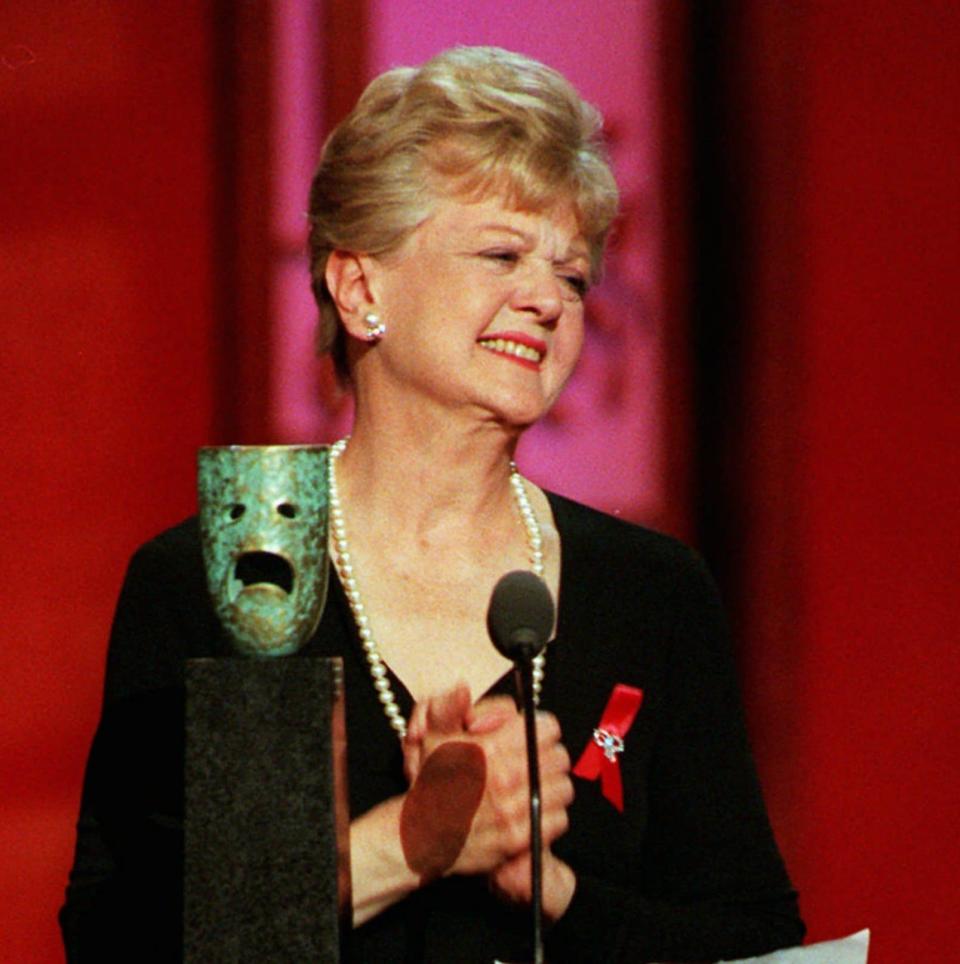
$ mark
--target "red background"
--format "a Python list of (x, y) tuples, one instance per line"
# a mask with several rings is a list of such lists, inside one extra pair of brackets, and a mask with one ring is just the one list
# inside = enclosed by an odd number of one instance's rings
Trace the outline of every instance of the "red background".
[[(728, 65), (739, 169), (750, 174), (742, 205), (751, 274), (743, 320), (746, 348), (734, 497), (744, 529), (738, 554), (711, 561), (737, 590), (731, 600), (743, 637), (744, 681), (770, 807), (815, 940), (871, 926), (878, 963), (956, 960), (952, 904), (957, 892), (958, 592), (958, 354), (956, 279), (960, 250), (960, 190), (957, 177), (960, 7), (950, 1), (905, 4), (892, 0), (775, 4), (752, 0), (729, 25), (741, 56)], [(0, 955), (10, 961), (60, 960), (54, 920), (69, 862), (83, 760), (96, 719), (106, 634), (125, 559), (141, 539), (193, 509), (193, 449), (232, 432), (240, 393), (222, 371), (237, 349), (224, 339), (224, 233), (223, 104), (244, 93), (217, 88), (224, 43), (216, 3), (46, 2), (5, 4), (0, 25), (0, 286), (3, 316), (3, 507), (0, 781), (3, 796)], [(255, 217), (255, 201), (240, 193), (237, 218)]]
[(3, 816), (0, 826), (0, 959), (18, 963), (62, 960), (55, 920), (70, 860), (82, 767), (97, 718), (106, 636), (126, 558), (143, 536), (189, 513), (193, 504), (193, 451), (211, 436), (214, 389), (211, 314), (213, 273), (211, 72), (208, 11), (186, 0), (180, 3), (5, 3), (0, 20), (0, 273), (3, 471), (2, 611), (0, 769)]

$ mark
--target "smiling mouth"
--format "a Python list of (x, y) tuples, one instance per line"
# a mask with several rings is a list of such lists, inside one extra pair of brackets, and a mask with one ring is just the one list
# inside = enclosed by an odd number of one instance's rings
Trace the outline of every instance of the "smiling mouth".
[(546, 352), (528, 344), (524, 344), (509, 338), (496, 338), (482, 339), (478, 342), (482, 347), (495, 353), (505, 355), (515, 359), (520, 362), (526, 363), (527, 367), (538, 368)]

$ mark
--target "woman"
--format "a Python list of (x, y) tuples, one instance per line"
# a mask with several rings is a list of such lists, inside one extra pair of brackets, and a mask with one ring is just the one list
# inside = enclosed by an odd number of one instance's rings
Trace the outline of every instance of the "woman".
[[(357, 961), (490, 961), (528, 958), (529, 849), (522, 723), (510, 699), (510, 666), (490, 644), (483, 619), (492, 587), (506, 571), (526, 567), (544, 577), (559, 605), (555, 639), (537, 667), (545, 852), (544, 905), (550, 961), (691, 960), (743, 957), (798, 942), (804, 934), (790, 885), (771, 835), (753, 772), (716, 594), (697, 557), (677, 543), (539, 490), (519, 475), (510, 461), (521, 433), (549, 410), (575, 366), (583, 335), (585, 293), (596, 276), (618, 198), (598, 137), (599, 117), (557, 73), (529, 59), (492, 48), (461, 48), (377, 78), (327, 144), (311, 191), (311, 267), (321, 315), (320, 343), (353, 386), (357, 410), (352, 436), (336, 445), (331, 463), (331, 554), (337, 573), (320, 627), (304, 653), (343, 656), (346, 677), (354, 921), (350, 955)], [(195, 525), (190, 522), (153, 541), (134, 557), (118, 610), (108, 666), (104, 718), (90, 759), (75, 866), (62, 919), (68, 946), (81, 947), (118, 919), (136, 919), (141, 946), (174, 954), (179, 894), (175, 866), (164, 880), (150, 860), (180, 839), (175, 821), (144, 820), (131, 832), (131, 811), (177, 814), (179, 787), (160, 786), (149, 804), (120, 795), (110, 765), (130, 728), (122, 722), (126, 707), (161, 700), (149, 730), (154, 758), (171, 755), (163, 714), (175, 725), (183, 657), (221, 653), (225, 645), (205, 597)], [(445, 766), (457, 775), (452, 786), (434, 778)], [(614, 727), (611, 706), (631, 704)]]

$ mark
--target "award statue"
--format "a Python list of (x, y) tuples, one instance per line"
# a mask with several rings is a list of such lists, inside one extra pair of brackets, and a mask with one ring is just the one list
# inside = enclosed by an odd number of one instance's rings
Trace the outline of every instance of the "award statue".
[(198, 459), (198, 483), (202, 545), (209, 589), (217, 614), (239, 653), (250, 656), (285, 656), (297, 651), (315, 631), (326, 599), (328, 573), (327, 552), (327, 447), (318, 446), (276, 446), (237, 446), (200, 448)]
[(234, 446), (199, 450), (198, 482), (203, 553), (212, 605), (233, 645), (234, 656), (186, 661), (186, 722), (184, 869), (184, 959), (189, 964), (210, 961), (257, 962), (272, 960), (338, 962), (350, 927), (349, 840), (342, 662), (300, 652), (319, 626), (327, 594), (327, 448), (318, 446)]

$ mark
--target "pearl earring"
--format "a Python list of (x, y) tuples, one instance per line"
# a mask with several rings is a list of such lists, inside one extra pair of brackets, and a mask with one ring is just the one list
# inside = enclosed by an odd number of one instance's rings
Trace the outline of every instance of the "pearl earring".
[(364, 318), (364, 322), (367, 328), (366, 336), (368, 341), (373, 342), (379, 341), (386, 334), (386, 326), (379, 315), (374, 312), (368, 312)]

